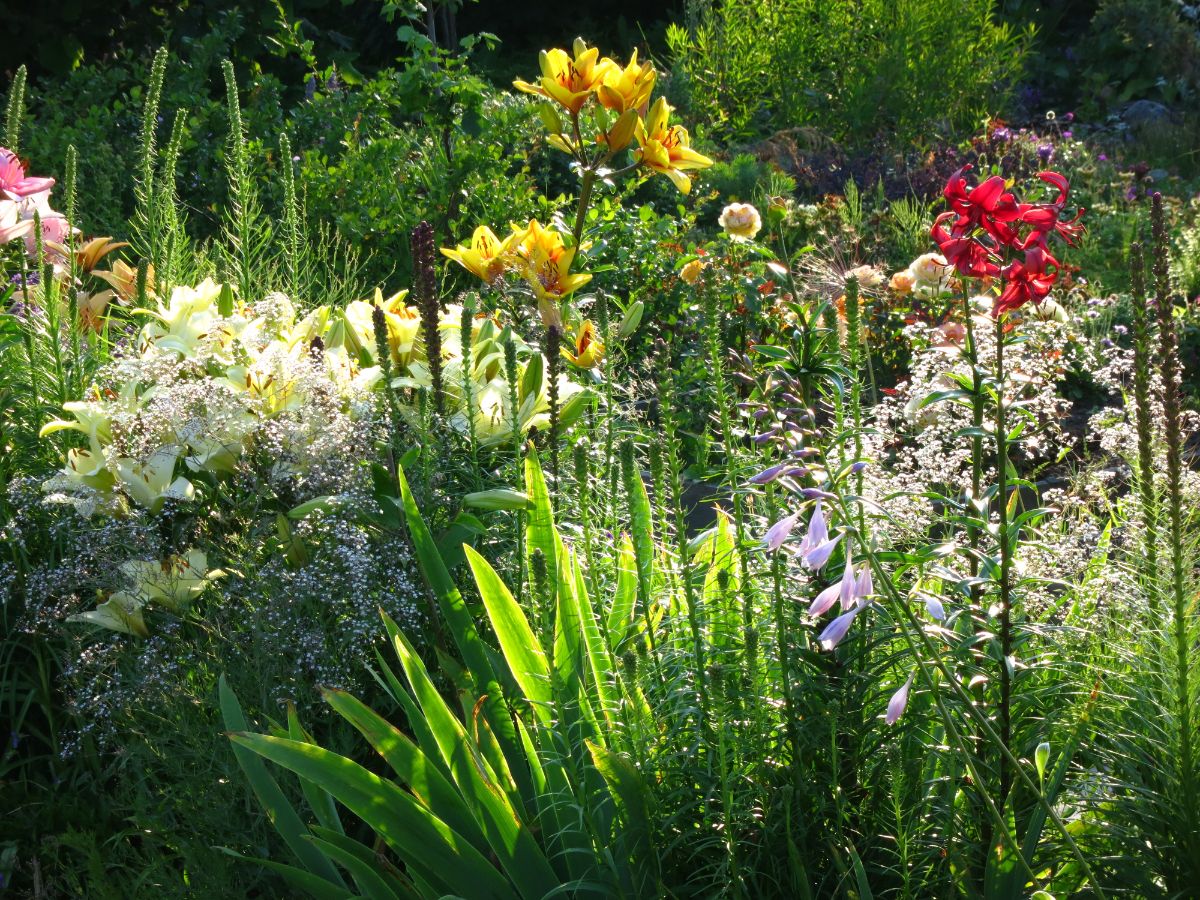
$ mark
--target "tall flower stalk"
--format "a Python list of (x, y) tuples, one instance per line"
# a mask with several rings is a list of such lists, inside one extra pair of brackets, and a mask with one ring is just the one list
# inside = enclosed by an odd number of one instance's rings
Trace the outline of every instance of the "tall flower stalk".
[[(1130, 248), (1130, 262), (1134, 359), (1134, 395), (1136, 411), (1137, 451), (1137, 475), (1136, 484), (1142, 523), (1142, 570), (1144, 578), (1151, 581), (1157, 578), (1159, 504), (1156, 491), (1153, 456), (1154, 432), (1151, 409), (1151, 350), (1150, 319), (1145, 281), (1145, 262), (1141, 243), (1133, 243)], [(1153, 604), (1157, 604), (1157, 591), (1151, 590), (1149, 596)]]
[(1154, 270), (1158, 308), (1165, 450), (1165, 491), (1169, 564), (1168, 576), (1171, 611), (1171, 630), (1174, 646), (1175, 711), (1178, 718), (1178, 746), (1175, 750), (1182, 794), (1181, 801), (1186, 819), (1186, 833), (1195, 845), (1200, 834), (1200, 812), (1197, 808), (1198, 791), (1194, 737), (1193, 707), (1195, 692), (1193, 681), (1192, 656), (1194, 649), (1194, 600), (1188, 596), (1188, 578), (1184, 526), (1183, 465), (1184, 442), (1181, 425), (1180, 371), (1173, 299), (1168, 274), (1168, 240), (1163, 215), (1161, 194), (1155, 192), (1152, 202), (1152, 224), (1155, 247)]

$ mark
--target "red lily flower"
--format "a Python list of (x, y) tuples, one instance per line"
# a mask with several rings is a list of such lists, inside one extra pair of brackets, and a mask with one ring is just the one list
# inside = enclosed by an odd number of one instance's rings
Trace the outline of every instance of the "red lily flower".
[(1021, 204), (1019, 218), (1022, 223), (1029, 225), (1034, 229), (1034, 233), (1027, 236), (1021, 249), (1040, 241), (1044, 243), (1045, 236), (1052, 232), (1059, 234), (1069, 246), (1075, 246), (1085, 228), (1080, 221), (1085, 210), (1080, 208), (1073, 220), (1064, 221), (1061, 217), (1069, 192), (1069, 183), (1065, 177), (1055, 171), (1038, 172), (1038, 178), (1056, 187), (1059, 195), (1052, 201), (1045, 203)]
[[(1019, 308), (1029, 301), (1040, 303), (1049, 293), (1058, 275), (1059, 263), (1040, 243), (1026, 249), (1024, 261), (1015, 260), (1003, 269), (1001, 274), (1006, 283), (1004, 289), (995, 302), (992, 313), (994, 317)], [(1053, 267), (1054, 271), (1048, 271), (1048, 267)]]
[[(963, 276), (979, 278), (998, 275), (1000, 271), (999, 265), (993, 261), (991, 252), (984, 244), (975, 238), (960, 236), (957, 232), (957, 220), (955, 212), (947, 212), (938, 216), (931, 231), (931, 235), (948, 264), (952, 266)], [(956, 219), (956, 224), (949, 232), (943, 225), (951, 218)]]
[(951, 231), (955, 237), (966, 237), (977, 228), (981, 228), (1001, 244), (1011, 244), (1017, 234), (1011, 224), (1019, 219), (1020, 207), (1012, 193), (1006, 190), (1006, 181), (996, 174), (968, 189), (965, 173), (973, 167), (968, 163), (951, 176), (943, 193), (951, 208), (958, 216)]

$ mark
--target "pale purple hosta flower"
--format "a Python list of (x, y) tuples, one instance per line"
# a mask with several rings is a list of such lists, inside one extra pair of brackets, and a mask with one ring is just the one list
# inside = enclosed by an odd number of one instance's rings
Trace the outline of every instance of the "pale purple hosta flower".
[(853, 463), (849, 470), (851, 474), (857, 474), (865, 470), (868, 464), (863, 461)]
[(768, 550), (773, 552), (778, 550), (789, 537), (799, 518), (799, 511), (775, 523), (765, 534), (763, 540), (763, 546)]
[(933, 595), (926, 595), (925, 600), (927, 613), (936, 620), (940, 621), (944, 621), (946, 616), (944, 607), (940, 599)]
[(802, 476), (808, 474), (808, 470), (788, 463), (782, 463), (763, 470), (748, 479), (749, 484), (761, 485), (768, 484), (783, 476)]
[(816, 488), (810, 488), (801, 489), (801, 494), (807, 499), (836, 499), (836, 495), (832, 493)]
[(821, 502), (819, 499), (809, 523), (808, 531), (798, 547), (798, 552), (804, 564), (814, 570), (820, 570), (825, 564), (841, 539), (841, 534), (830, 540)]
[(857, 580), (854, 589), (855, 596), (859, 598), (866, 598), (874, 593), (873, 586), (872, 570), (869, 564), (860, 568)]
[(823, 511), (822, 503), (818, 501), (814, 508), (813, 514), (810, 519), (807, 532), (799, 547), (800, 554), (804, 555), (810, 552), (818, 546), (828, 540), (828, 530)]
[(823, 614), (829, 609), (840, 599), (843, 609), (848, 609), (854, 604), (856, 581), (850, 553), (847, 553), (843, 576), (840, 581), (829, 586), (819, 593), (809, 608), (809, 614), (815, 617)]
[(827, 651), (833, 650), (837, 645), (847, 634), (856, 616), (865, 607), (857, 604), (853, 609), (837, 617), (822, 631), (818, 638), (821, 645)]
[(770, 483), (777, 479), (784, 471), (788, 467), (787, 463), (772, 466), (757, 473), (748, 479), (750, 484), (761, 485)]
[(893, 725), (903, 714), (908, 704), (909, 692), (915, 678), (916, 670), (914, 670), (900, 689), (895, 692), (889, 701), (887, 708), (886, 721), (887, 725)]

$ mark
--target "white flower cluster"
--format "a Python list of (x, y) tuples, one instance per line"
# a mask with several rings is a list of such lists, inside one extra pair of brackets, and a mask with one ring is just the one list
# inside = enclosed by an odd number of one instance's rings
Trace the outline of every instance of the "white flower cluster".
[[(374, 318), (381, 314), (385, 323), (393, 390), (406, 391), (431, 385), (418, 310), (404, 304), (405, 293), (350, 303), (344, 310), (321, 306), (300, 318), (288, 298), (278, 293), (252, 304), (235, 301), (231, 290), (208, 280), (196, 287), (177, 287), (165, 303), (160, 303), (137, 337), (135, 353), (106, 368), (84, 398), (63, 405), (72, 418), (53, 421), (42, 428), (42, 435), (70, 429), (86, 435), (88, 446), (69, 450), (63, 470), (46, 484), (55, 499), (73, 503), (84, 514), (125, 512), (131, 503), (155, 514), (168, 500), (189, 501), (195, 494), (195, 474), (231, 475), (249, 449), (269, 449), (277, 477), (304, 479), (347, 448), (341, 437), (374, 420), (385, 368), (379, 361)], [(505, 376), (504, 341), (513, 340), (518, 350), (517, 416), (522, 432), (548, 425), (549, 404), (545, 362), (541, 355), (488, 317), (474, 319), (470, 373), (463, 373), (460, 307), (450, 306), (439, 323), (450, 424), (464, 433), (472, 427), (481, 446), (503, 443), (513, 436), (512, 392)], [(583, 411), (585, 389), (559, 374), (559, 395), (564, 423)], [(360, 434), (355, 458), (361, 459), (369, 445), (369, 435)]]

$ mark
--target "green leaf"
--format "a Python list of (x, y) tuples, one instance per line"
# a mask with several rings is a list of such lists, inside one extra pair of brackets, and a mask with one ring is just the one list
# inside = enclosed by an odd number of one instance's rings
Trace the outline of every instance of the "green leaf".
[[(514, 724), (503, 700), (503, 693), (471, 614), (460, 592), (450, 577), (428, 529), (418, 510), (401, 466), (397, 473), (406, 520), (422, 574), (435, 596), (449, 630), (476, 687), (475, 693), (484, 698), (485, 713), (505, 756), (518, 758), (520, 751)], [(528, 796), (531, 789), (528, 773), (518, 767), (513, 775), (523, 796)]]
[(558, 588), (558, 568), (553, 512), (543, 472), (536, 451), (531, 448), (526, 456), (524, 466), (525, 471), (526, 491), (533, 507), (528, 517), (526, 548), (527, 558), (531, 559), (535, 551), (540, 550), (543, 554), (549, 575), (550, 603), (553, 607)]
[(344, 691), (327, 689), (322, 692), (326, 702), (360, 732), (391, 767), (399, 779), (426, 808), (452, 828), (472, 842), (482, 853), (487, 851), (486, 839), (457, 789), (409, 738), (360, 701)]
[(657, 858), (653, 845), (654, 824), (651, 812), (651, 794), (638, 770), (626, 756), (609, 750), (590, 741), (586, 743), (594, 764), (604, 779), (621, 814), (623, 825), (623, 837), (629, 843), (625, 849), (629, 859), (639, 873), (641, 883), (635, 886), (634, 896), (652, 896), (657, 894), (654, 869)]
[[(220, 847), (219, 851), (231, 857), (256, 864), (279, 874), (288, 884), (318, 900), (352, 900), (357, 896), (345, 887), (338, 886), (319, 876), (298, 867), (272, 860), (244, 855), (228, 848)], [(321, 856), (321, 851), (311, 843), (311, 838), (306, 836), (305, 843), (311, 853)], [(322, 856), (331, 867), (333, 866), (326, 857)]]
[(259, 734), (241, 732), (230, 735), (236, 743), (320, 785), (376, 832), (404, 862), (432, 884), (473, 897), (515, 899), (516, 895), (501, 874), (463, 837), (431, 813), (393, 782), (383, 779), (350, 760), (315, 745)]
[[(335, 803), (328, 793), (322, 791), (310, 782), (301, 779), (301, 788), (310, 807), (323, 827), (342, 833), (343, 829), (337, 814)], [(294, 704), (289, 702), (287, 706), (288, 736), (293, 740), (314, 743), (312, 737), (304, 731), (300, 723)]]
[(628, 533), (622, 533), (616, 566), (616, 584), (613, 601), (607, 618), (606, 627), (609, 645), (614, 653), (619, 653), (628, 635), (633, 618), (637, 591), (637, 576), (634, 549)]
[[(305, 868), (315, 876), (344, 891), (346, 887), (344, 880), (330, 861), (307, 842), (307, 828), (259, 757), (234, 742), (233, 750), (236, 758), (260, 804), (277, 831)], [(249, 726), (236, 696), (222, 674), (218, 683), (219, 702), (225, 727), (229, 732), (246, 732)]]
[[(396, 648), (414, 693), (426, 716), (458, 789), (484, 831), (491, 849), (523, 896), (540, 897), (560, 885), (557, 877), (511, 801), (519, 799), (509, 767), (497, 772), (486, 765), (482, 754), (434, 686), (423, 663), (401, 631), (396, 636)], [(511, 767), (529, 769), (523, 757), (512, 759)]]
[(507, 587), (491, 565), (474, 549), (464, 545), (465, 553), (493, 628), (511, 672), (523, 694), (544, 724), (549, 725), (553, 714), (549, 666), (539, 642), (523, 612)]
[[(355, 841), (322, 828), (322, 837), (312, 836), (308, 840), (328, 857), (341, 865), (350, 873), (363, 896), (372, 900), (401, 900), (402, 895), (393, 890), (380, 871), (380, 864), (371, 850)], [(355, 845), (362, 850), (362, 854), (350, 845)], [(405, 894), (412, 897), (412, 891), (408, 890)]]

